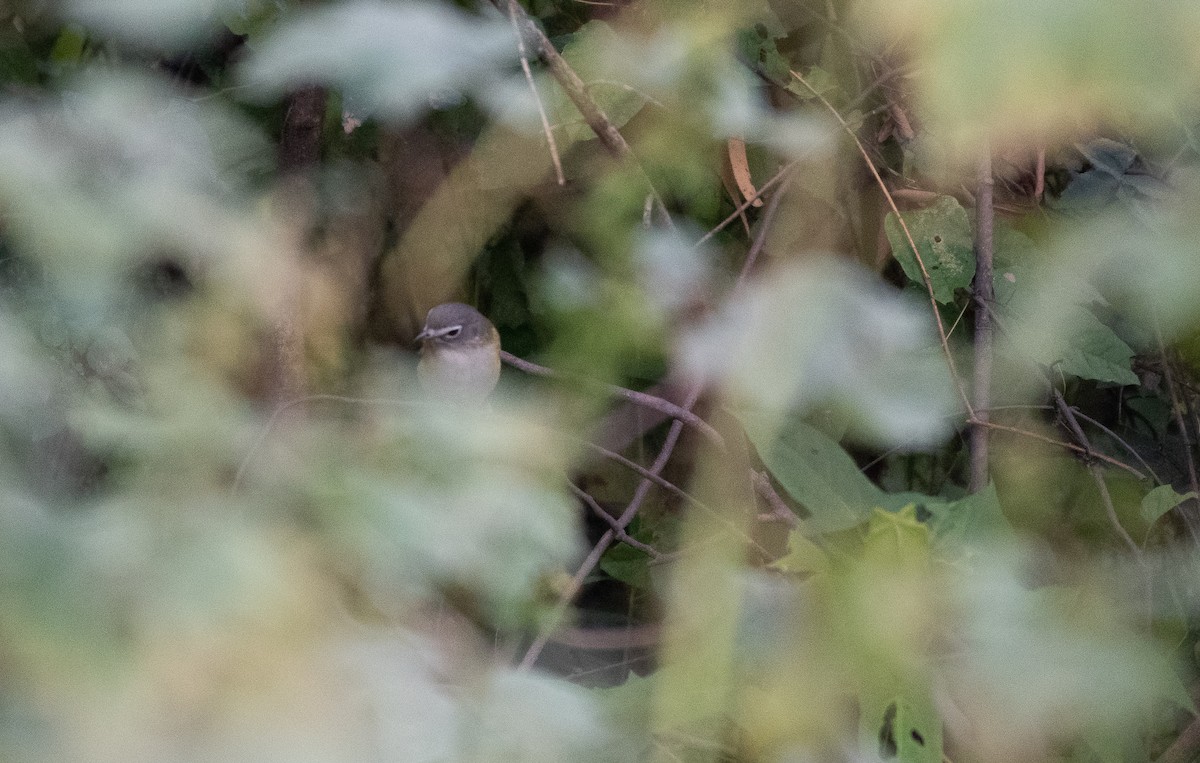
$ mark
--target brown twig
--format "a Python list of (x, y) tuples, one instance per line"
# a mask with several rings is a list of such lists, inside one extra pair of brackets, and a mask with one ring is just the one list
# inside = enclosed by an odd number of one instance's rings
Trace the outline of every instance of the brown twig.
[(789, 172), (777, 192), (773, 194), (761, 218), (759, 235), (755, 238), (750, 249), (747, 254), (738, 277), (738, 282), (743, 282), (747, 279), (764, 247), (767, 233), (772, 224), (790, 181), (791, 176)]
[[(617, 519), (617, 525), (605, 532), (593, 547), (560, 597), (558, 611), (553, 620), (560, 620), (562, 614), (578, 594), (584, 581), (616, 538), (616, 526), (623, 530), (634, 518), (657, 480), (646, 474), (638, 485), (625, 509)], [(684, 420), (678, 417), (672, 423), (659, 453), (648, 471), (658, 477), (669, 461), (683, 431)], [(550, 639), (553, 630), (544, 629), (533, 641), (521, 661), (519, 669), (526, 670), (531, 668)], [(689, 412), (695, 406), (703, 392), (703, 385), (694, 383), (685, 396), (682, 409)], [(761, 249), (769, 228), (763, 225), (751, 248)], [(733, 287), (733, 291), (739, 289), (746, 279), (744, 274), (738, 278)], [(748, 537), (750, 544), (757, 546), (766, 555), (770, 554)]]
[(751, 471), (752, 482), (756, 491), (767, 503), (771, 507), (772, 511), (762, 517), (763, 520), (778, 521), (787, 524), (791, 529), (799, 526), (799, 519), (793, 511), (787, 505), (775, 489), (767, 471), (757, 472)]
[(759, 187), (754, 195), (747, 199), (735, 209), (733, 213), (716, 225), (696, 242), (696, 246), (701, 246), (726, 227), (743, 215), (745, 211), (749, 208), (769, 190), (782, 181), (797, 164), (797, 162), (793, 162), (781, 168), (778, 172)]
[(662, 554), (652, 547), (630, 536), (614, 517), (609, 513), (588, 493), (573, 483), (568, 482), (568, 487), (574, 495), (584, 502), (597, 517), (609, 524), (611, 532), (615, 533), (615, 539), (641, 551), (654, 559), (662, 558)]
[(1102, 453), (1092, 451), (1090, 452), (1082, 446), (1060, 440), (1027, 430), (999, 424), (990, 421), (986, 422), (971, 418), (967, 421), (967, 425), (975, 425), (984, 426), (991, 430), (1002, 431), (1036, 440), (1072, 451), (1099, 460), (1126, 471), (1141, 480), (1147, 479), (1145, 475), (1134, 467), (1119, 460)]
[(1039, 146), (1036, 152), (1034, 199), (1040, 203), (1043, 197), (1045, 189), (1046, 151), (1045, 146)]
[(714, 511), (691, 494), (657, 474), (635, 462), (615, 452), (593, 443), (584, 441), (585, 447), (594, 451), (600, 455), (631, 470), (662, 488), (682, 499), (708, 512)]
[[(609, 529), (600, 538), (586, 557), (561, 595), (558, 611), (551, 621), (558, 621), (582, 588), (583, 582), (599, 563), (600, 559), (616, 538), (615, 529)], [(660, 474), (672, 454), (683, 428), (683, 422), (677, 419), (672, 423), (663, 447), (650, 469), (655, 475)], [(653, 482), (643, 478), (625, 509), (615, 522), (623, 530), (636, 515), (645, 499)], [(532, 642), (519, 665), (519, 669), (526, 670), (531, 668), (552, 636), (553, 629), (544, 629)], [(688, 409), (694, 406), (701, 393), (701, 389), (698, 385), (689, 394), (685, 404)]]
[[(1088, 463), (1087, 467), (1099, 491), (1106, 515), (1115, 532), (1130, 550), (1139, 565), (1145, 567), (1140, 548), (1121, 523), (1101, 471), (1095, 463)], [(1084, 450), (1085, 457), (1092, 458), (1095, 454), (1088, 439), (1072, 409), (1058, 390), (1054, 388), (1053, 393), (1056, 407), (1079, 444)]]
[[(981, 148), (977, 172), (975, 260), (976, 266), (973, 291), (976, 304), (975, 321), (973, 405), (976, 419), (988, 421), (988, 409), (991, 403), (991, 385), (994, 331), (990, 306), (994, 300), (993, 279), (993, 226), (994, 218), (992, 161), (989, 148)], [(972, 426), (969, 438), (970, 462), (969, 492), (975, 493), (983, 489), (989, 482), (989, 431), (985, 425)]]
[(530, 68), (526, 46), (517, 18), (519, 6), (516, 0), (508, 0), (509, 17), (517, 38), (519, 56), (524, 76), (534, 97), (548, 148), (555, 171), (557, 184), (561, 186), (565, 186), (565, 177), (555, 138), (542, 101)]
[(934, 290), (928, 271), (914, 239), (892, 195), (862, 142), (833, 105), (804, 79), (799, 73), (789, 70), (791, 75), (814, 95), (835, 118), (852, 140), (863, 158), (897, 220), (920, 268), (931, 306), (941, 345), (953, 382), (970, 419), (975, 419), (975, 414), (972, 405), (959, 374), (950, 348), (946, 330), (940, 315)]
[[(724, 448), (724, 442), (721, 436), (714, 428), (693, 412), (662, 398), (611, 384), (592, 382), (611, 394), (620, 397), (636, 404), (656, 410), (685, 423), (701, 432), (704, 436), (719, 447)], [(504, 362), (517, 369), (532, 375), (551, 378), (562, 378), (559, 373), (549, 368), (518, 357), (506, 351), (501, 351), (501, 357)]]
[[(619, 130), (587, 91), (587, 86), (558, 51), (536, 22), (519, 5), (509, 0), (509, 11), (514, 15), (519, 33), (531, 41), (539, 56), (546, 64), (550, 72), (605, 148), (616, 157), (622, 159), (634, 159), (633, 151)], [(655, 208), (662, 223), (671, 229), (675, 226), (662, 200), (643, 168), (642, 175), (654, 199)], [(492, 0), (499, 7), (500, 0)]]

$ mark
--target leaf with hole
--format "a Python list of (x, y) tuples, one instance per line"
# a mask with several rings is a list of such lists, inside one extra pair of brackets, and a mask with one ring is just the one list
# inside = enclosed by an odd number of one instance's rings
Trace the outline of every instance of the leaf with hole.
[[(942, 196), (932, 205), (924, 209), (902, 213), (903, 221), (916, 244), (936, 300), (944, 304), (952, 302), (956, 290), (969, 287), (975, 272), (972, 231), (966, 210), (952, 196)], [(921, 266), (895, 213), (889, 213), (885, 220), (885, 231), (895, 257), (910, 280), (923, 287), (925, 282)]]

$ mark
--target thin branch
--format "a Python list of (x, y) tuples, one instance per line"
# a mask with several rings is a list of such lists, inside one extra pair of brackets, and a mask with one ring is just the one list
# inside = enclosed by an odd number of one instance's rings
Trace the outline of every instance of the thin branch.
[[(557, 621), (581, 590), (583, 582), (599, 563), (600, 559), (616, 538), (615, 530), (611, 529), (603, 534), (580, 566), (561, 596), (558, 611), (551, 621)], [(663, 447), (650, 469), (654, 474), (659, 475), (668, 462), (683, 429), (683, 422), (677, 419), (672, 423)], [(617, 520), (618, 526), (624, 530), (636, 515), (645, 499), (653, 482), (643, 478), (625, 509)], [(520, 670), (528, 670), (533, 666), (552, 634), (552, 629), (544, 629), (528, 648), (519, 666)], [(698, 384), (689, 394), (684, 406), (689, 409), (694, 406), (701, 393), (701, 388)]]
[(734, 212), (709, 231), (696, 242), (696, 246), (701, 246), (730, 224), (741, 217), (744, 213), (748, 209), (770, 189), (785, 179), (798, 162), (790, 162), (760, 186), (755, 194), (748, 198), (734, 210)]
[(799, 519), (778, 494), (771, 482), (768, 472), (756, 472), (751, 470), (752, 482), (755, 489), (766, 501), (773, 511), (761, 518), (765, 521), (780, 521), (792, 528), (799, 526)]
[(819, 91), (814, 88), (797, 72), (789, 70), (791, 75), (812, 93), (830, 112), (850, 137), (862, 156), (897, 220), (920, 268), (931, 306), (941, 345), (951, 376), (969, 417), (974, 420), (975, 413), (959, 375), (950, 347), (945, 327), (942, 321), (930, 276), (916, 243), (894, 199), (862, 142), (837, 110)]
[(991, 422), (985, 422), (970, 418), (966, 423), (970, 425), (980, 425), (996, 431), (1002, 431), (1022, 436), (1076, 452), (1104, 462), (1128, 472), (1140, 480), (1147, 479), (1145, 475), (1132, 466), (1117, 459), (1098, 452), (1089, 451), (1080, 445), (1063, 441), (1034, 432)]
[(1037, 148), (1035, 164), (1035, 177), (1034, 198), (1039, 204), (1042, 200), (1044, 195), (1045, 187), (1046, 157), (1046, 150), (1043, 145)]
[[(993, 277), (993, 226), (994, 218), (992, 161), (989, 147), (981, 148), (977, 172), (975, 259), (976, 267), (973, 291), (976, 304), (975, 321), (973, 404), (976, 418), (986, 422), (990, 405), (994, 331), (990, 306), (994, 300)], [(970, 466), (969, 491), (974, 493), (983, 489), (989, 482), (989, 431), (985, 425), (972, 426), (969, 438)]]
[(523, 72), (528, 85), (533, 94), (544, 133), (546, 137), (549, 151), (555, 171), (557, 184), (561, 186), (565, 186), (565, 177), (555, 138), (546, 113), (545, 108), (534, 80), (528, 60), (528, 55), (523, 35), (517, 20), (517, 10), (519, 6), (516, 0), (508, 0), (509, 15), (517, 39), (519, 56)]
[(714, 512), (711, 508), (689, 493), (668, 480), (620, 454), (588, 441), (582, 441), (587, 448), (629, 469), (680, 498), (708, 512)]
[(792, 175), (789, 173), (777, 192), (773, 194), (765, 210), (761, 219), (759, 232), (746, 256), (738, 278), (740, 283), (748, 277), (765, 245), (767, 235), (784, 196)]
[(584, 502), (595, 515), (610, 525), (611, 530), (615, 535), (615, 539), (643, 552), (653, 559), (661, 558), (662, 554), (652, 547), (628, 535), (623, 527), (619, 525), (618, 520), (602, 508), (594, 497), (573, 483), (567, 482), (568, 487), (574, 495)]
[[(1099, 491), (1106, 515), (1115, 532), (1130, 550), (1138, 564), (1144, 568), (1145, 564), (1140, 548), (1121, 523), (1101, 471), (1095, 463), (1088, 463), (1088, 469)], [(1085, 456), (1092, 457), (1094, 452), (1089, 441), (1073, 411), (1059, 391), (1055, 388), (1053, 391), (1056, 407), (1079, 444), (1085, 449)]]
[[(594, 546), (560, 597), (558, 609), (552, 621), (558, 621), (578, 594), (586, 578), (595, 569), (604, 553), (616, 539), (616, 527), (623, 530), (634, 518), (657, 480), (646, 474), (638, 485), (625, 509), (617, 519), (617, 526), (605, 532)], [(648, 471), (655, 477), (659, 476), (670, 460), (682, 434), (685, 419), (677, 416), (670, 426), (662, 447)], [(529, 670), (534, 664), (552, 635), (551, 629), (543, 629), (527, 650), (519, 666), (520, 670)], [(704, 385), (696, 383), (687, 391), (681, 410), (689, 412), (697, 404), (704, 390)], [(789, 168), (786, 168), (757, 190), (759, 195), (770, 185), (783, 180)], [(761, 250), (768, 229), (765, 225), (759, 232), (758, 238), (752, 246)], [(744, 268), (731, 290), (736, 291), (744, 284), (746, 276)], [(770, 554), (753, 540), (742, 533), (743, 537), (766, 555)], [(747, 207), (753, 200), (746, 200)]]
[(1165, 484), (1149, 464), (1136, 449), (1113, 431), (1099, 421), (1078, 410), (1072, 409), (1077, 417), (1089, 423), (1109, 436), (1119, 445), (1134, 457), (1146, 470), (1152, 480), (1160, 485)]
[[(635, 159), (633, 151), (618, 129), (587, 91), (587, 86), (557, 50), (539, 26), (518, 3), (509, 0), (508, 9), (514, 16), (520, 32), (531, 41), (552, 75), (578, 110), (602, 144), (611, 154), (621, 159)], [(655, 200), (655, 207), (663, 224), (670, 228), (675, 226), (664, 203), (641, 165), (637, 164)], [(501, 0), (492, 0), (498, 5)]]
[[(662, 398), (607, 383), (590, 382), (601, 387), (611, 394), (620, 397), (636, 404), (656, 410), (691, 426), (699, 431), (708, 439), (721, 448), (725, 447), (723, 439), (714, 428), (693, 412)], [(532, 375), (551, 378), (563, 378), (559, 373), (549, 368), (518, 357), (506, 351), (501, 351), (501, 357), (504, 362), (517, 369)]]

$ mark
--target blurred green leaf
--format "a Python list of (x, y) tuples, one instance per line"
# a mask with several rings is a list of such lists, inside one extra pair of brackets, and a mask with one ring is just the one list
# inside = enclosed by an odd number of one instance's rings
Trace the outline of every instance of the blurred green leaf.
[(1179, 0), (1149, 5), (1133, 0), (1116, 0), (1100, 6), (1086, 0), (1067, 0), (1050, 4), (1029, 0), (1001, 5), (986, 3), (941, 3), (934, 0), (887, 1), (865, 5), (858, 18), (880, 44), (911, 44), (916, 72), (914, 84), (929, 130), (944, 142), (939, 151), (961, 157), (986, 137), (995, 145), (1039, 145), (1093, 134), (1096, 123), (1117, 124), (1131, 130), (1151, 129), (1169, 119), (1175, 108), (1184, 114), (1200, 74), (1191, 43), (1200, 21), (1195, 4)]
[(804, 576), (810, 574), (814, 574), (826, 571), (829, 565), (829, 560), (825, 552), (805, 536), (801, 529), (794, 529), (788, 533), (788, 554), (772, 562), (771, 568), (787, 574)]
[(240, 69), (239, 76), (260, 97), (278, 98), (298, 87), (321, 84), (341, 89), (356, 111), (401, 120), (413, 119), (427, 109), (455, 103), (465, 95), (484, 94), (500, 79), (503, 69), (517, 59), (517, 44), (510, 23), (497, 15), (471, 16), (449, 5), (429, 2), (387, 3), (376, 0), (360, 0), (295, 13), (263, 39)]
[(891, 288), (848, 263), (822, 258), (800, 267), (785, 266), (732, 297), (715, 317), (684, 338), (680, 350), (685, 368), (695, 376), (722, 383), (735, 398), (760, 409), (780, 426), (789, 412), (803, 413), (819, 405), (845, 414), (851, 437), (877, 444), (904, 444), (914, 447), (936, 443), (948, 433), (949, 418), (956, 405), (950, 379), (926, 313)]
[[(940, 196), (934, 204), (922, 209), (904, 213), (903, 218), (920, 252), (935, 298), (943, 304), (953, 301), (956, 290), (968, 288), (974, 276), (975, 264), (971, 226), (966, 212), (952, 196)], [(893, 254), (910, 280), (924, 288), (925, 282), (920, 265), (894, 213), (889, 213), (885, 220), (885, 229)]]
[(650, 578), (647, 554), (631, 546), (622, 543), (616, 545), (603, 555), (599, 567), (605, 574), (638, 590), (649, 590)]
[(218, 14), (239, 9), (245, 0), (65, 0), (66, 14), (102, 34), (127, 40), (149, 47), (177, 47), (200, 39), (218, 29)]
[(1190, 491), (1183, 494), (1176, 493), (1171, 485), (1161, 485), (1154, 488), (1145, 495), (1141, 502), (1141, 510), (1142, 516), (1148, 524), (1152, 524), (1165, 514), (1187, 500), (1197, 498), (1196, 494)]

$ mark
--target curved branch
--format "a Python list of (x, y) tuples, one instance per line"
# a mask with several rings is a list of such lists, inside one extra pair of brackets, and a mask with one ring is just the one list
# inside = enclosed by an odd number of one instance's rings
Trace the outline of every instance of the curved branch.
[[(662, 398), (607, 383), (591, 382), (597, 386), (601, 387), (611, 394), (641, 406), (653, 409), (693, 427), (720, 448), (724, 449), (724, 440), (714, 428), (693, 412)], [(509, 365), (528, 374), (550, 378), (562, 378), (562, 375), (552, 369), (521, 358), (506, 351), (501, 351), (501, 359)]]

